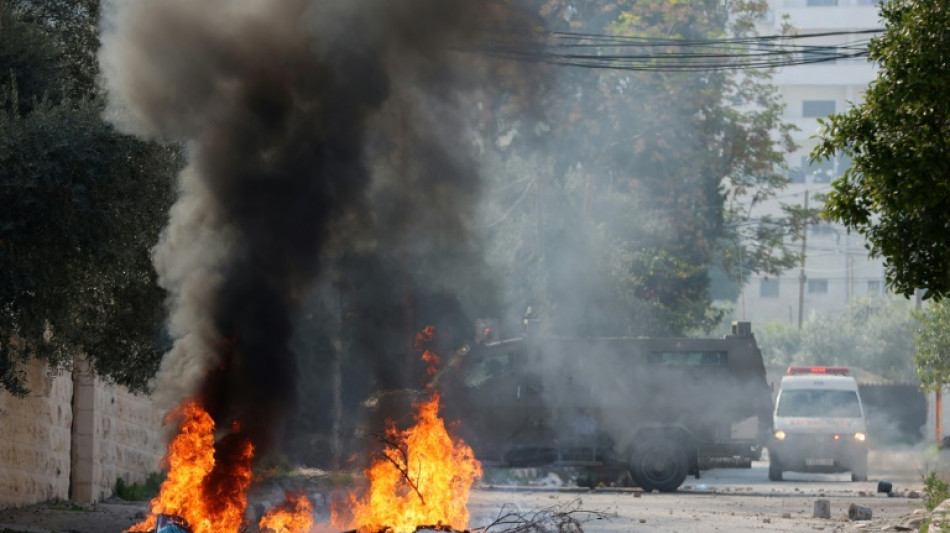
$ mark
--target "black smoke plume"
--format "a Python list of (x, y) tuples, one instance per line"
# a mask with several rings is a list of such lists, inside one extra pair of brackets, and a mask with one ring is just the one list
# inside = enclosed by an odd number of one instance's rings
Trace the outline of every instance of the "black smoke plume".
[[(386, 243), (395, 246), (446, 246), (451, 255), (465, 256), (475, 248), (467, 232), (479, 189), (457, 102), (459, 87), (473, 83), (471, 70), (459, 67), (460, 55), (450, 51), (475, 37), (475, 30), (504, 15), (484, 2), (445, 0), (127, 0), (115, 0), (104, 23), (103, 46), (100, 58), (110, 98), (111, 119), (126, 130), (142, 136), (186, 144), (189, 163), (180, 176), (180, 195), (153, 258), (162, 284), (170, 293), (169, 329), (174, 341), (157, 378), (156, 397), (167, 406), (198, 396), (220, 427), (237, 418), (258, 448), (266, 448), (278, 422), (293, 401), (297, 371), (290, 343), (297, 311), (331, 250), (337, 256)], [(401, 142), (400, 153), (410, 162), (372, 163), (370, 155), (380, 157)]]

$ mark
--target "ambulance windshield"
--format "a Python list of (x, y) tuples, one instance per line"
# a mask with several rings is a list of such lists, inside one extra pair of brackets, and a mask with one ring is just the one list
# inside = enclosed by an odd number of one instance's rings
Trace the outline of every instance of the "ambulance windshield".
[(862, 417), (858, 396), (855, 391), (843, 390), (796, 389), (782, 391), (778, 401), (776, 416), (791, 417), (844, 418), (858, 418)]

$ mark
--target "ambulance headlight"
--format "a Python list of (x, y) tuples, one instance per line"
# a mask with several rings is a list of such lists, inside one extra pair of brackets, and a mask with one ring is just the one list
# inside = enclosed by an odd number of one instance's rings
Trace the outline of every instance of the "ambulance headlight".
[(859, 442), (865, 442), (866, 440), (866, 434), (863, 432), (858, 432), (854, 434), (854, 439)]
[(779, 430), (774, 433), (774, 437), (778, 440), (780, 441), (785, 439), (786, 438), (786, 434), (783, 430)]

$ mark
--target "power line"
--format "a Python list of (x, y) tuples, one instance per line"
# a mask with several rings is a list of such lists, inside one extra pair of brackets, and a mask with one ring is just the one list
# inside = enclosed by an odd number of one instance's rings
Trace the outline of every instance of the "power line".
[[(769, 68), (830, 62), (838, 60), (867, 57), (872, 35), (882, 33), (883, 28), (846, 31), (740, 37), (717, 39), (680, 39), (559, 32), (541, 32), (528, 36), (515, 33), (497, 32), (477, 48), (478, 52), (489, 56), (521, 61), (538, 62), (561, 66), (621, 70), (658, 71), (683, 71)], [(809, 44), (802, 42), (809, 39), (844, 36), (861, 37), (836, 44)]]

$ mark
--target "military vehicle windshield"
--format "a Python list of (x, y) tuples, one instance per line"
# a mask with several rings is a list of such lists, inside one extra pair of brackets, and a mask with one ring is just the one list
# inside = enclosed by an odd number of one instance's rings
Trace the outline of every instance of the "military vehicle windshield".
[(845, 418), (858, 418), (862, 417), (858, 396), (855, 391), (843, 390), (810, 390), (806, 389), (796, 390), (783, 390), (779, 398), (776, 414), (783, 417)]
[(670, 366), (707, 366), (728, 367), (728, 352), (722, 351), (681, 351), (655, 351), (650, 353), (648, 357), (648, 362), (653, 365)]
[(511, 371), (511, 355), (507, 353), (496, 353), (478, 360), (466, 373), (465, 378), (465, 385), (472, 387), (476, 387), (480, 386), (489, 380), (502, 376)]

